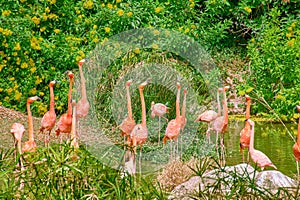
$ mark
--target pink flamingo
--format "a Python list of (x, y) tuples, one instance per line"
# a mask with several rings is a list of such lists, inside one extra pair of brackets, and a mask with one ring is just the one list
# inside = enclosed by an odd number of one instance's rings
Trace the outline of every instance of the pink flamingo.
[[(139, 163), (140, 173), (141, 171), (141, 164), (142, 150), (142, 146), (146, 141), (148, 137), (148, 130), (146, 126), (146, 109), (143, 91), (144, 87), (148, 84), (148, 81), (146, 81), (139, 85), (139, 90), (141, 102), (142, 112), (142, 120), (141, 124), (137, 124), (132, 131), (130, 135), (131, 139), (131, 146), (135, 147), (134, 148), (134, 155), (136, 155), (136, 148), (139, 144), (140, 146), (140, 152)], [(136, 167), (136, 164), (135, 165)], [(134, 170), (135, 172), (135, 169)]]
[(45, 146), (48, 145), (48, 144), (50, 140), (50, 136), (51, 132), (55, 125), (56, 119), (56, 115), (54, 107), (55, 104), (54, 99), (54, 93), (53, 89), (54, 85), (58, 82), (56, 80), (49, 82), (50, 94), (50, 107), (49, 111), (46, 112), (43, 117), (41, 121), (41, 126), (39, 130), (40, 132), (49, 131), (47, 136), (47, 134), (44, 135), (44, 140)]
[[(74, 147), (75, 149), (79, 148), (79, 145), (77, 141), (76, 128), (76, 122), (77, 118), (76, 120), (77, 115), (73, 114), (72, 117), (72, 123), (70, 136), (71, 140), (71, 147)], [(76, 113), (76, 110), (77, 108), (75, 100), (72, 100), (72, 105), (73, 113)]]
[(258, 150), (254, 149), (254, 129), (255, 123), (250, 119), (246, 120), (248, 121), (251, 127), (250, 131), (251, 133), (250, 141), (249, 150), (250, 155), (254, 163), (256, 163), (261, 169), (262, 171), (265, 167), (269, 166), (274, 168), (277, 169), (276, 167), (266, 155), (262, 152)]
[(34, 135), (33, 122), (32, 115), (30, 107), (31, 103), (32, 103), (37, 100), (42, 100), (39, 98), (41, 97), (35, 96), (27, 99), (27, 103), (28, 121), (28, 132), (29, 134), (28, 141), (24, 143), (23, 152), (34, 152), (36, 149), (36, 144), (34, 140)]
[(206, 136), (209, 144), (210, 142), (210, 132), (212, 129), (212, 122), (216, 120), (221, 114), (221, 107), (219, 99), (219, 93), (223, 91), (223, 88), (218, 88), (217, 93), (217, 97), (218, 113), (217, 113), (213, 110), (208, 110), (198, 116), (196, 120), (194, 122), (202, 121), (208, 123), (209, 123), (208, 128), (206, 132)]
[[(250, 142), (250, 136), (251, 138), (250, 129), (250, 125), (248, 121), (249, 118), (250, 120), (250, 112), (251, 100), (250, 96), (246, 95), (245, 94), (247, 104), (246, 109), (246, 117), (245, 126), (240, 133), (240, 151), (242, 154), (242, 160), (244, 163), (244, 156), (243, 149), (249, 148)], [(249, 149), (248, 149), (247, 160), (248, 163), (249, 161)]]
[[(23, 125), (19, 123), (14, 123), (12, 126), (10, 131), (13, 136), (14, 140), (15, 156), (16, 159), (16, 152), (18, 152), (20, 156), (22, 154), (22, 138), (25, 131), (25, 129)], [(23, 164), (21, 158), (22, 157), (20, 157), (19, 162), (21, 166), (21, 168), (23, 168)]]
[[(300, 117), (298, 123), (298, 128), (297, 141), (293, 146), (293, 153), (296, 161), (297, 173), (299, 179), (299, 166), (298, 162), (300, 161)], [(300, 106), (297, 105), (296, 108), (300, 114)]]
[[(177, 141), (180, 131), (182, 123), (180, 115), (180, 87), (181, 89), (180, 83), (177, 82), (176, 84), (177, 88), (176, 105), (176, 118), (171, 120), (168, 124), (166, 130), (165, 135), (163, 139), (163, 142), (165, 145), (168, 139), (172, 141), (170, 143), (171, 149), (170, 156), (172, 161), (173, 155), (172, 151), (173, 153), (172, 144), (173, 140), (175, 140)], [(175, 147), (174, 150), (175, 152)]]
[[(81, 99), (77, 102), (76, 107), (76, 118), (78, 122), (78, 128), (79, 126), (79, 118), (85, 118), (87, 115), (89, 111), (89, 106), (90, 108), (89, 102), (87, 98), (86, 91), (85, 80), (82, 69), (82, 65), (86, 62), (86, 59), (81, 59), (78, 64), (79, 68), (80, 75), (81, 93)], [(80, 133), (79, 136), (80, 138)]]
[(125, 145), (126, 136), (127, 138), (127, 143), (129, 146), (131, 142), (131, 138), (130, 135), (132, 131), (136, 125), (136, 123), (134, 119), (133, 119), (131, 103), (130, 91), (129, 88), (131, 84), (134, 81), (131, 79), (127, 81), (125, 87), (126, 85), (127, 100), (128, 114), (127, 118), (125, 118), (119, 126), (122, 132), (122, 134), (124, 137), (124, 143)]
[(221, 160), (224, 161), (224, 165), (225, 164), (225, 160), (224, 139), (224, 135), (226, 131), (228, 124), (228, 109), (227, 104), (226, 91), (231, 88), (228, 86), (226, 86), (222, 89), (223, 93), (223, 102), (222, 102), (224, 107), (223, 108), (223, 116), (217, 117), (213, 122), (212, 126), (212, 130), (216, 131), (216, 145), (218, 145), (218, 133), (221, 133), (221, 143), (220, 141), (221, 149)]
[(158, 145), (160, 142), (160, 137), (161, 121), (161, 117), (163, 117), (167, 122), (168, 120), (168, 119), (162, 116), (167, 113), (169, 108), (165, 105), (161, 103), (157, 103), (155, 104), (152, 100), (151, 107), (151, 117), (154, 118), (156, 116), (158, 116), (159, 120), (159, 124), (158, 139)]
[(60, 143), (62, 143), (62, 135), (59, 133), (68, 133), (68, 135), (71, 131), (72, 119), (72, 110), (71, 101), (72, 93), (73, 75), (72, 71), (68, 71), (64, 73), (66, 73), (68, 74), (70, 81), (69, 91), (68, 96), (68, 109), (67, 113), (64, 113), (59, 119), (58, 124), (57, 122), (56, 136), (60, 136)]

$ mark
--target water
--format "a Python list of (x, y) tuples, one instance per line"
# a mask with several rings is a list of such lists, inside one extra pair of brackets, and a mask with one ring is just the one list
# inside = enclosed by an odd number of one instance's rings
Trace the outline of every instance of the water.
[[(296, 163), (293, 154), (292, 148), (295, 142), (292, 138), (296, 138), (295, 132), (297, 131), (297, 124), (286, 124), (287, 128), (291, 132), (292, 136), (289, 135), (286, 129), (282, 124), (278, 124), (263, 122), (255, 122), (255, 133), (254, 148), (261, 151), (268, 156), (275, 165), (279, 171), (288, 176), (295, 178), (297, 174)], [(240, 135), (239, 137), (240, 132), (244, 126), (244, 122), (230, 121), (229, 123), (228, 130), (225, 136), (226, 156), (226, 165), (234, 165), (242, 162), (242, 155), (240, 152), (239, 143)], [(245, 161), (247, 157), (246, 151), (249, 151), (244, 149)], [(268, 167), (264, 170), (269, 170), (273, 168)], [(251, 164), (253, 166), (255, 165), (252, 161)]]

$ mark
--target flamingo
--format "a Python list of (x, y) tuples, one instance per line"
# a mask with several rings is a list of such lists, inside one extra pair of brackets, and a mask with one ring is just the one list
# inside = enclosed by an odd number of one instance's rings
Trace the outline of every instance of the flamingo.
[[(134, 148), (134, 154), (136, 154), (136, 149), (137, 145), (140, 145), (140, 152), (139, 163), (140, 173), (141, 171), (141, 164), (142, 150), (142, 146), (146, 141), (148, 137), (148, 130), (146, 126), (146, 109), (144, 97), (143, 92), (144, 87), (148, 84), (148, 81), (146, 81), (139, 85), (139, 90), (141, 102), (142, 112), (142, 120), (141, 124), (137, 124), (133, 129), (130, 135), (131, 139), (131, 144)], [(135, 172), (135, 169), (134, 170)]]
[(228, 86), (226, 86), (222, 89), (223, 93), (223, 102), (222, 102), (224, 107), (223, 108), (223, 116), (220, 116), (216, 118), (213, 122), (212, 126), (212, 130), (216, 131), (216, 145), (218, 145), (218, 133), (221, 133), (221, 139), (220, 143), (221, 149), (221, 161), (222, 159), (225, 163), (224, 140), (224, 135), (228, 125), (228, 111), (227, 104), (226, 91), (231, 88)]
[(155, 104), (152, 100), (151, 107), (151, 117), (154, 118), (156, 116), (158, 116), (159, 120), (159, 124), (158, 139), (158, 145), (160, 142), (160, 137), (161, 117), (163, 117), (167, 122), (168, 120), (168, 119), (162, 116), (167, 113), (169, 108), (165, 105), (161, 103), (157, 103)]
[[(244, 163), (244, 156), (243, 149), (249, 148), (251, 133), (250, 135), (250, 125), (248, 121), (249, 118), (250, 120), (250, 110), (251, 100), (250, 96), (246, 95), (245, 94), (247, 104), (246, 109), (246, 117), (245, 126), (240, 133), (240, 151), (242, 154), (242, 160)], [(248, 149), (247, 160), (248, 163), (249, 161), (249, 149)]]
[[(180, 119), (181, 121), (181, 128), (182, 132), (183, 132), (186, 125), (187, 120), (186, 117), (186, 102), (187, 88), (184, 88), (184, 94), (182, 107)], [(180, 156), (182, 153), (182, 136), (180, 139)]]
[(202, 121), (205, 122), (209, 123), (208, 128), (206, 132), (206, 136), (209, 144), (210, 142), (210, 131), (212, 130), (212, 126), (211, 128), (213, 121), (214, 121), (219, 117), (221, 116), (221, 107), (219, 99), (219, 93), (223, 91), (223, 88), (218, 88), (217, 93), (217, 97), (218, 113), (213, 110), (208, 110), (198, 116), (196, 120), (194, 122)]
[(163, 142), (165, 145), (168, 139), (172, 141), (170, 143), (171, 149), (170, 156), (172, 160), (173, 155), (172, 150), (172, 144), (173, 140), (176, 140), (176, 142), (179, 135), (182, 123), (182, 121), (180, 115), (180, 87), (181, 89), (180, 83), (177, 82), (176, 84), (177, 88), (176, 105), (176, 118), (171, 120), (168, 124), (166, 130), (165, 135), (163, 139)]
[(22, 150), (23, 154), (25, 152), (34, 152), (37, 146), (34, 140), (34, 135), (33, 122), (32, 115), (30, 107), (31, 103), (32, 103), (37, 100), (41, 100), (40, 97), (36, 96), (34, 96), (27, 99), (27, 103), (28, 121), (28, 135), (29, 133), (28, 141), (24, 143), (24, 146)]
[[(298, 179), (299, 177), (299, 164), (298, 164), (300, 160), (300, 119), (299, 117), (298, 128), (297, 141), (293, 146), (293, 151), (296, 162), (297, 171)], [(300, 106), (297, 105), (296, 108), (300, 114)]]
[(41, 126), (39, 130), (41, 132), (48, 131), (48, 137), (46, 133), (44, 136), (44, 140), (45, 146), (49, 143), (50, 137), (51, 132), (55, 125), (56, 119), (56, 115), (54, 107), (55, 102), (54, 101), (54, 93), (53, 89), (54, 85), (58, 82), (55, 80), (54, 80), (49, 83), (50, 93), (50, 107), (49, 111), (46, 112), (43, 117), (41, 121)]
[[(25, 129), (23, 125), (19, 123), (14, 123), (12, 126), (10, 131), (13, 136), (14, 140), (14, 144), (15, 152), (18, 152), (20, 156), (21, 155), (22, 153), (22, 146), (21, 148), (22, 142), (22, 137), (25, 131)], [(21, 157), (20, 157), (19, 162), (19, 163), (21, 166), (22, 169), (23, 167), (23, 165)], [(16, 153), (15, 156), (16, 158)]]
[(258, 150), (254, 149), (254, 131), (255, 123), (250, 119), (246, 120), (248, 121), (251, 127), (250, 132), (251, 136), (250, 139), (249, 152), (252, 159), (254, 163), (255, 163), (262, 169), (260, 170), (264, 170), (265, 167), (269, 166), (275, 168), (273, 169), (277, 169), (276, 167), (266, 155), (262, 152)]
[[(77, 115), (73, 114), (72, 117), (72, 123), (70, 136), (71, 138), (71, 148), (72, 146), (76, 149), (79, 148), (78, 141), (77, 143), (76, 130), (76, 121)], [(76, 101), (74, 100), (72, 100), (72, 105), (73, 113), (76, 113), (77, 106), (76, 105)]]
[[(77, 102), (76, 107), (76, 118), (78, 122), (78, 128), (79, 126), (79, 118), (85, 118), (87, 115), (89, 111), (89, 106), (90, 108), (89, 102), (87, 98), (86, 91), (85, 80), (82, 69), (82, 65), (83, 65), (85, 61), (86, 63), (86, 59), (81, 59), (78, 64), (79, 68), (80, 75), (81, 91), (81, 99)], [(79, 132), (79, 136), (80, 138), (80, 134)]]
[(65, 113), (60, 117), (58, 122), (57, 125), (58, 126), (56, 130), (56, 136), (60, 136), (60, 143), (62, 143), (62, 135), (60, 135), (61, 131), (63, 133), (69, 133), (71, 132), (72, 118), (72, 110), (71, 101), (72, 91), (73, 75), (72, 71), (68, 71), (64, 73), (67, 73), (70, 79), (70, 83), (68, 97), (68, 109), (67, 113)]
[(133, 118), (132, 113), (131, 100), (129, 88), (131, 84), (134, 81), (131, 79), (127, 81), (125, 87), (126, 85), (127, 99), (128, 114), (127, 118), (125, 118), (119, 126), (122, 132), (122, 134), (124, 137), (124, 144), (127, 136), (127, 140), (128, 146), (131, 142), (130, 135), (132, 131), (136, 125), (136, 123), (134, 119)]

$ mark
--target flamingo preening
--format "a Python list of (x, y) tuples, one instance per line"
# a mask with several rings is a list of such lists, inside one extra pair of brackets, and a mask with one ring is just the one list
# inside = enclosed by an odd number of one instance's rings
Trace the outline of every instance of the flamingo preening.
[(27, 99), (27, 104), (28, 122), (28, 135), (29, 133), (28, 141), (24, 143), (24, 146), (22, 150), (23, 154), (25, 152), (34, 152), (37, 146), (34, 140), (34, 133), (33, 122), (32, 115), (30, 107), (31, 103), (32, 103), (37, 100), (41, 100), (40, 97), (36, 96), (34, 96)]
[(162, 117), (168, 121), (168, 119), (162, 116), (167, 113), (169, 108), (165, 105), (161, 103), (157, 103), (155, 104), (152, 100), (151, 107), (151, 117), (154, 118), (156, 116), (158, 116), (159, 120), (158, 137), (158, 145), (160, 142), (160, 138), (161, 122), (161, 117)]
[[(180, 87), (181, 89), (180, 83), (177, 82), (176, 84), (177, 88), (176, 103), (176, 118), (171, 120), (168, 124), (166, 130), (165, 135), (163, 139), (163, 142), (165, 145), (168, 139), (171, 140), (170, 144), (171, 148), (170, 156), (171, 161), (173, 158), (173, 154), (172, 143), (175, 139), (177, 142), (178, 136), (179, 136), (182, 123), (180, 115)], [(174, 148), (174, 152), (175, 150), (177, 148)], [(175, 157), (175, 152), (174, 155)], [(174, 145), (175, 147), (175, 144)]]
[(125, 118), (122, 122), (119, 127), (120, 127), (122, 134), (124, 137), (124, 146), (125, 144), (126, 136), (127, 138), (127, 143), (129, 146), (131, 142), (131, 138), (130, 135), (132, 131), (136, 125), (136, 123), (134, 119), (133, 120), (132, 110), (131, 101), (130, 92), (129, 88), (131, 84), (134, 81), (131, 79), (127, 81), (125, 87), (126, 85), (127, 102), (128, 114), (127, 118)]
[[(298, 125), (298, 129), (297, 140), (295, 144), (293, 146), (293, 153), (296, 161), (297, 173), (298, 179), (299, 177), (299, 164), (298, 164), (300, 160), (300, 116), (299, 118)], [(300, 106), (297, 105), (296, 108), (299, 113), (300, 113)]]
[(219, 97), (220, 92), (224, 91), (223, 90), (223, 88), (218, 88), (217, 93), (217, 98), (218, 112), (216, 112), (213, 110), (208, 110), (199, 115), (195, 121), (194, 122), (200, 121), (207, 122), (208, 124), (208, 128), (206, 132), (206, 136), (209, 144), (210, 142), (210, 131), (214, 129), (212, 129), (212, 124), (217, 118), (221, 116), (221, 107)]
[(227, 104), (226, 91), (231, 88), (228, 86), (226, 86), (222, 89), (223, 93), (223, 116), (217, 117), (213, 122), (212, 126), (212, 130), (216, 131), (216, 144), (218, 147), (218, 133), (221, 133), (221, 138), (220, 142), (221, 150), (221, 159), (222, 163), (220, 163), (225, 165), (225, 154), (224, 139), (224, 135), (227, 129), (228, 123), (228, 109)]
[[(16, 157), (18, 151), (19, 155), (23, 154), (22, 153), (22, 137), (25, 131), (25, 129), (23, 125), (19, 123), (14, 123), (12, 126), (10, 131), (13, 136), (14, 140), (15, 154), (15, 159), (17, 156)], [(18, 163), (19, 161), (19, 163), (22, 169), (23, 167), (23, 165), (21, 157), (20, 156)]]
[(261, 169), (262, 171), (265, 167), (269, 166), (274, 168), (277, 169), (276, 167), (266, 155), (262, 152), (258, 150), (254, 149), (254, 131), (255, 123), (250, 119), (246, 120), (248, 121), (251, 127), (250, 132), (251, 136), (250, 139), (249, 152), (252, 159), (254, 163), (256, 163)]
[[(77, 102), (76, 107), (76, 117), (78, 124), (78, 129), (79, 127), (79, 119), (81, 118), (85, 118), (87, 115), (89, 111), (89, 107), (90, 107), (88, 99), (87, 100), (86, 89), (85, 80), (82, 69), (82, 65), (86, 62), (86, 59), (83, 59), (78, 62), (80, 76), (81, 94), (81, 99)], [(79, 138), (80, 136), (80, 130), (79, 132)]]
[(54, 86), (57, 82), (58, 81), (54, 80), (49, 83), (50, 93), (50, 107), (49, 111), (46, 112), (43, 117), (41, 121), (41, 126), (39, 130), (41, 132), (48, 131), (48, 136), (46, 133), (44, 136), (44, 140), (45, 146), (48, 145), (48, 144), (50, 140), (50, 136), (51, 132), (55, 125), (56, 121), (56, 115), (54, 107), (55, 104), (54, 99), (54, 92), (53, 88)]
[[(244, 163), (244, 156), (243, 149), (249, 148), (250, 142), (250, 136), (251, 138), (250, 129), (250, 125), (248, 121), (249, 118), (250, 120), (250, 112), (251, 100), (250, 96), (246, 95), (245, 94), (247, 104), (246, 107), (246, 117), (245, 126), (240, 133), (240, 151), (242, 154), (242, 160)], [(249, 149), (248, 149), (247, 160), (248, 163), (249, 161)]]
[(62, 137), (61, 132), (64, 133), (68, 133), (68, 135), (71, 131), (72, 119), (72, 108), (71, 103), (72, 93), (73, 75), (72, 71), (68, 71), (64, 73), (66, 73), (68, 74), (70, 81), (69, 91), (68, 96), (68, 111), (62, 115), (61, 116), (58, 121), (57, 126), (56, 132), (56, 136), (60, 136), (60, 143), (62, 143)]
[[(148, 137), (148, 130), (146, 124), (146, 108), (143, 91), (144, 87), (148, 84), (148, 81), (146, 81), (139, 85), (139, 90), (141, 102), (142, 112), (142, 120), (141, 124), (137, 124), (133, 129), (130, 135), (131, 139), (131, 144), (134, 148), (134, 157), (136, 154), (136, 148), (139, 144), (140, 148), (139, 167), (141, 173), (141, 164), (142, 150), (142, 146), (146, 141)], [(136, 164), (135, 165), (136, 167)]]

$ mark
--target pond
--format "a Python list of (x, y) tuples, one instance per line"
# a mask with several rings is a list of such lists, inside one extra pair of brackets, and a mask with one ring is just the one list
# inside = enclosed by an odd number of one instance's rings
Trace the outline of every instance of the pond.
[[(292, 148), (295, 142), (294, 143), (293, 137), (296, 138), (297, 128), (297, 124), (286, 124), (286, 126), (292, 135), (290, 135), (286, 129), (282, 124), (278, 123), (256, 122), (255, 125), (255, 133), (254, 148), (261, 151), (268, 156), (276, 167), (280, 171), (286, 175), (294, 178), (297, 174), (296, 163), (293, 154)], [(242, 155), (240, 152), (239, 143), (240, 135), (239, 137), (240, 132), (244, 126), (244, 122), (238, 121), (229, 121), (228, 131), (225, 136), (226, 158), (226, 165), (234, 165), (242, 162)], [(247, 150), (244, 151), (245, 159), (247, 158), (246, 154)], [(273, 168), (268, 167), (264, 170), (269, 170)], [(250, 165), (254, 166), (253, 161)]]

